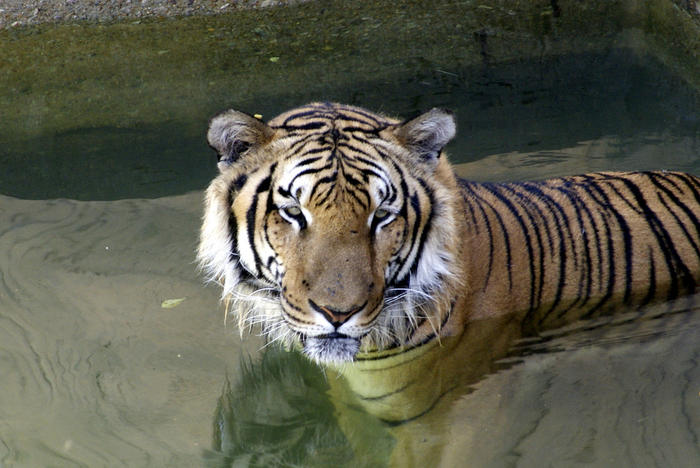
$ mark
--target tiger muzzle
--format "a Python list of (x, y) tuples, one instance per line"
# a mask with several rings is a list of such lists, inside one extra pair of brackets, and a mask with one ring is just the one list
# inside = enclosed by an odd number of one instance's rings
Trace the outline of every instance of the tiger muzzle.
[(338, 310), (328, 306), (321, 306), (317, 304), (310, 298), (308, 301), (311, 308), (316, 311), (322, 314), (327, 321), (337, 329), (351, 317), (361, 311), (366, 307), (367, 303), (366, 301), (362, 305), (346, 310)]

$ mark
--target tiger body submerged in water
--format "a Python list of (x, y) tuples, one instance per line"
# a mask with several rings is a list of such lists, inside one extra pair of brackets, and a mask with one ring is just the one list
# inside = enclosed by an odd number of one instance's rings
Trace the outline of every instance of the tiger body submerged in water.
[(456, 135), (453, 114), (437, 108), (403, 123), (350, 105), (316, 103), (288, 111), (267, 123), (234, 110), (213, 118), (208, 134), (209, 144), (218, 152), (220, 173), (207, 190), (198, 259), (210, 279), (220, 282), (242, 329), (259, 324), (269, 340), (300, 347), (307, 356), (320, 363), (341, 363), (367, 356), (381, 356), (461, 333), (467, 322), (517, 312), (536, 327), (561, 325), (574, 318), (592, 317), (620, 303), (635, 306), (692, 292), (700, 278), (700, 180), (688, 174), (665, 172), (628, 173), (608, 172), (521, 183), (475, 183), (457, 179), (442, 149)]

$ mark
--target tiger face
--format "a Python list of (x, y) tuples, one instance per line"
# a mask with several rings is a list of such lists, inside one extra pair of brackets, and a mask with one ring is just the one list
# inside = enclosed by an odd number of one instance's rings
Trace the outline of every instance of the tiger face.
[(299, 347), (316, 362), (351, 362), (359, 351), (378, 350), (420, 342), (421, 336), (439, 329), (449, 311), (449, 298), (459, 273), (455, 249), (455, 178), (441, 151), (456, 132), (452, 114), (439, 108), (403, 123), (354, 107), (331, 104), (311, 104), (280, 115), (267, 123), (233, 110), (213, 118), (208, 134), (209, 143), (218, 153), (220, 174), (208, 188), (198, 257), (207, 275), (222, 285), (242, 328), (259, 325), (268, 340)]

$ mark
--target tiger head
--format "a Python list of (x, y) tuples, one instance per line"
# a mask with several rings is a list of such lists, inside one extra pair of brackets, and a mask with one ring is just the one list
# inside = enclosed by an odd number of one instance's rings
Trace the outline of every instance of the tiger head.
[(455, 120), (449, 111), (434, 109), (404, 123), (351, 106), (315, 103), (286, 112), (267, 123), (241, 112), (228, 111), (212, 119), (207, 140), (218, 153), (220, 173), (207, 190), (198, 258), (208, 278), (219, 282), (243, 329), (258, 324), (269, 340), (302, 347), (304, 353), (319, 363), (352, 361), (357, 353), (419, 344), (439, 331), (449, 317), (453, 295), (461, 277), (456, 216), (459, 195), (455, 177), (441, 150), (455, 134)]

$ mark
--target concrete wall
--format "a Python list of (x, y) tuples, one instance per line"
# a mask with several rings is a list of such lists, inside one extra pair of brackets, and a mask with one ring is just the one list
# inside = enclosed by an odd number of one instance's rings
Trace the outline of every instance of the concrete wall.
[[(695, 11), (667, 0), (555, 0), (468, 2), (443, 1), (419, 2), (395, 0), (317, 1), (276, 8), (239, 8), (241, 4), (209, 2), (203, 12), (226, 11), (230, 13), (202, 16), (197, 8), (179, 0), (170, 6), (189, 16), (168, 19), (146, 18), (114, 22), (72, 21), (32, 26), (7, 27), (0, 31), (0, 109), (0, 139), (8, 144), (38, 135), (101, 126), (127, 126), (206, 117), (228, 105), (264, 106), (268, 97), (282, 93), (308, 95), (321, 99), (337, 94), (337, 89), (352, 90), (363, 82), (390, 82), (427, 73), (453, 73), (527, 60), (545, 62), (549, 58), (572, 54), (598, 53), (613, 49), (624, 49), (633, 54), (650, 55), (691, 86), (700, 89), (700, 27)], [(130, 11), (130, 15), (158, 13), (166, 1), (103, 2), (38, 0), (33, 2), (6, 1), (1, 3), (6, 15), (23, 3), (22, 14), (31, 13), (32, 5), (39, 5), (38, 20), (57, 4), (94, 6), (96, 13), (83, 12), (79, 18), (100, 19)], [(243, 2), (255, 6), (265, 2)]]

